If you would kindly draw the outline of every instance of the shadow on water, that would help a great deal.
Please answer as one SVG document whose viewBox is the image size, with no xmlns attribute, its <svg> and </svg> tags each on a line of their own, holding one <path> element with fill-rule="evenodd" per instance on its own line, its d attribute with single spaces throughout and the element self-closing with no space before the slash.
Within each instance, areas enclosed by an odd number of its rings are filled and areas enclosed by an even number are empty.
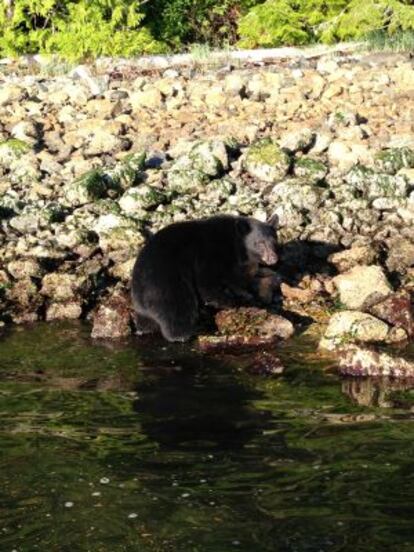
<svg viewBox="0 0 414 552">
<path fill-rule="evenodd" d="M 242 368 L 248 357 L 202 355 L 189 346 L 167 345 L 162 341 L 131 339 L 116 345 L 90 341 L 87 326 L 80 324 L 37 324 L 30 328 L 15 328 L 0 340 L 0 451 L 0 550 L 71 552 L 178 551 L 358 551 L 413 550 L 412 520 L 414 508 L 412 391 L 389 382 L 343 381 L 323 369 L 329 366 L 313 354 L 314 345 L 303 336 L 277 351 L 286 367 L 285 376 L 273 379 L 248 375 Z"/>
</svg>

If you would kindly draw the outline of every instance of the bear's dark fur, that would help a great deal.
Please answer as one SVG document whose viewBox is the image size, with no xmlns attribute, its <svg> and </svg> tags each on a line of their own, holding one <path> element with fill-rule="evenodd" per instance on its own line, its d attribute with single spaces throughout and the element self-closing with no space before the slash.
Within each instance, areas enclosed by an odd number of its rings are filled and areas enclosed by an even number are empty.
<svg viewBox="0 0 414 552">
<path fill-rule="evenodd" d="M 258 273 L 260 265 L 271 265 L 277 262 L 275 229 L 270 225 L 251 218 L 222 215 L 193 221 L 176 223 L 166 227 L 151 237 L 139 254 L 132 273 L 132 302 L 137 315 L 138 334 L 158 328 L 168 341 L 185 341 L 196 333 L 200 311 L 205 304 L 219 308 L 244 303 L 251 303 L 254 299 L 254 278 Z"/>
</svg>

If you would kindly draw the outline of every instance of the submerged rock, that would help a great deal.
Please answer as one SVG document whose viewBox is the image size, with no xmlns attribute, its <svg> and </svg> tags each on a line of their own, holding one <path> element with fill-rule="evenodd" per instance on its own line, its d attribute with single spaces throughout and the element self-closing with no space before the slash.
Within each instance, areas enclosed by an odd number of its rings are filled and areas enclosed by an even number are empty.
<svg viewBox="0 0 414 552">
<path fill-rule="evenodd" d="M 384 376 L 396 378 L 414 378 L 414 362 L 397 356 L 393 356 L 385 352 L 380 352 L 372 349 L 353 346 L 339 351 L 339 370 L 341 374 L 351 376 L 367 376 L 382 377 Z"/>
<path fill-rule="evenodd" d="M 333 283 L 339 292 L 339 297 L 342 304 L 349 309 L 356 310 L 363 310 L 384 299 L 393 291 L 387 279 L 383 270 L 380 266 L 372 265 L 370 266 L 356 266 L 346 273 L 340 275 L 333 278 Z"/>
<path fill-rule="evenodd" d="M 113 339 L 125 337 L 131 334 L 130 319 L 131 308 L 129 295 L 126 291 L 117 289 L 109 297 L 103 300 L 93 316 L 93 321 L 92 338 L 109 338 Z"/>
</svg>

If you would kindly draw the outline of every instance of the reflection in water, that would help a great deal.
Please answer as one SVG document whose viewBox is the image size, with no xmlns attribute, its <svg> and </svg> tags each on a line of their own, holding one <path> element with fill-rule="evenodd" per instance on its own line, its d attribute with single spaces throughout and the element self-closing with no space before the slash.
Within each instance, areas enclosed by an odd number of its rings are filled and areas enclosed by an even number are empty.
<svg viewBox="0 0 414 552">
<path fill-rule="evenodd" d="M 371 406 L 385 408 L 402 407 L 401 400 L 392 398 L 395 393 L 401 391 L 407 391 L 414 388 L 414 379 L 399 380 L 386 377 L 382 378 L 368 378 L 347 378 L 342 383 L 342 391 L 351 398 L 354 403 L 363 406 Z"/>
<path fill-rule="evenodd" d="M 268 552 L 413 551 L 414 482 L 411 465 L 414 454 L 414 429 L 410 411 L 374 409 L 370 402 L 354 404 L 341 393 L 341 380 L 321 370 L 321 361 L 307 355 L 308 344 L 302 339 L 278 350 L 286 370 L 282 378 L 251 377 L 243 369 L 248 358 L 203 356 L 186 346 L 134 339 L 109 347 L 89 340 L 89 328 L 81 325 L 35 325 L 30 328 L 13 330 L 0 341 L 0 516 L 0 551 L 103 552 L 230 552 L 234 550 Z M 385 397 L 373 381 L 374 392 L 363 381 L 346 380 L 343 388 L 353 397 Z"/>
<path fill-rule="evenodd" d="M 196 362 L 194 357 L 183 357 L 176 359 L 180 367 L 180 372 L 160 371 L 150 379 L 141 380 L 136 389 L 139 398 L 134 404 L 134 409 L 137 413 L 147 436 L 162 445 L 178 449 L 182 448 L 193 449 L 235 449 L 244 447 L 254 435 L 264 430 L 272 413 L 258 410 L 252 407 L 253 401 L 260 399 L 262 394 L 233 377 L 229 368 L 218 361 L 201 356 Z"/>
</svg>

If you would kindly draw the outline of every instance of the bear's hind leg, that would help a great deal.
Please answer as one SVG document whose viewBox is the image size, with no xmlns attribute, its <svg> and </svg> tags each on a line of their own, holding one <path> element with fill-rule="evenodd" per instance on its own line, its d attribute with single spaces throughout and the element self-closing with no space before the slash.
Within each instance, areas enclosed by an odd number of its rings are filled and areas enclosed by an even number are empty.
<svg viewBox="0 0 414 552">
<path fill-rule="evenodd" d="M 159 332 L 160 328 L 158 324 L 152 319 L 138 313 L 134 311 L 133 318 L 137 335 L 143 335 L 155 333 Z"/>
</svg>

